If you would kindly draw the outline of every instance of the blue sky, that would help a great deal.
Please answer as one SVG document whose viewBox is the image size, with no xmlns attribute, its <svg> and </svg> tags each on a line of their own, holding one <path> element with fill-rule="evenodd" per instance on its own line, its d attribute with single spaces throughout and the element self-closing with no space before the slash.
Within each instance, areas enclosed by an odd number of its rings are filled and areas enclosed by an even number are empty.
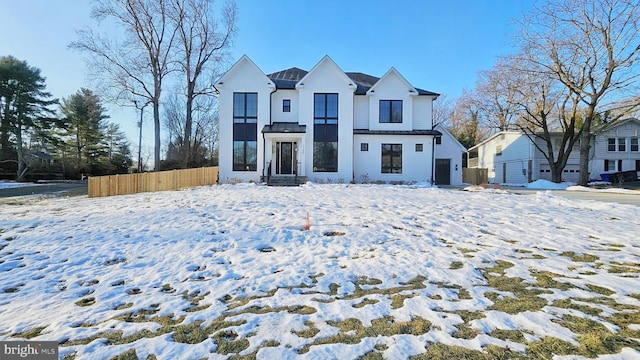
<svg viewBox="0 0 640 360">
<path fill-rule="evenodd" d="M 308 1 L 304 0 L 237 0 L 239 11 L 239 31 L 232 48 L 233 62 L 246 53 L 266 74 L 291 67 L 309 70 L 325 55 L 329 55 L 344 71 L 357 71 L 380 77 L 393 65 L 413 86 L 446 95 L 450 100 L 459 96 L 464 88 L 473 88 L 479 71 L 491 68 L 497 57 L 512 52 L 511 36 L 518 28 L 513 22 L 531 8 L 534 0 L 454 0 L 450 1 L 418 0 L 377 1 L 341 0 Z M 90 2 L 83 0 L 0 0 L 0 55 L 12 55 L 41 69 L 47 80 L 47 89 L 57 98 L 68 97 L 82 87 L 92 87 L 87 78 L 82 54 L 67 49 L 67 45 L 76 39 L 75 30 L 97 24 L 90 17 Z M 120 124 L 130 137 L 133 145 L 137 145 L 136 115 L 132 110 L 107 106 L 112 121 Z M 145 120 L 143 148 L 149 149 L 153 145 L 151 121 Z"/>
</svg>

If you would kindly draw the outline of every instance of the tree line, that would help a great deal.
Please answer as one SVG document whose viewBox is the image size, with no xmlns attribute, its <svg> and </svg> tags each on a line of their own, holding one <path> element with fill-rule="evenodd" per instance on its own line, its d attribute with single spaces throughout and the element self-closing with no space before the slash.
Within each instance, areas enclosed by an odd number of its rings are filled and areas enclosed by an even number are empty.
<svg viewBox="0 0 640 360">
<path fill-rule="evenodd" d="M 512 36 L 517 49 L 514 53 L 499 57 L 492 69 L 482 71 L 479 75 L 474 90 L 465 89 L 460 97 L 453 100 L 441 99 L 434 112 L 435 121 L 443 123 L 468 149 L 499 131 L 515 130 L 520 131 L 533 140 L 542 140 L 533 143 L 549 162 L 553 181 L 562 182 L 562 174 L 573 148 L 580 152 L 579 184 L 586 185 L 589 179 L 588 168 L 592 131 L 596 126 L 625 117 L 637 116 L 640 103 L 638 80 L 640 75 L 640 3 L 634 0 L 558 0 L 538 3 L 518 21 L 519 31 Z"/>
<path fill-rule="evenodd" d="M 141 112 L 149 104 L 153 115 L 154 131 L 154 152 L 153 169 L 157 171 L 163 168 L 182 168 L 206 165 L 215 160 L 215 142 L 217 138 L 217 118 L 213 96 L 216 90 L 213 84 L 226 64 L 229 49 L 236 31 L 237 8 L 235 2 L 230 1 L 219 6 L 212 0 L 95 0 L 91 16 L 100 23 L 104 22 L 124 30 L 121 38 L 99 33 L 97 29 L 86 28 L 78 31 L 78 39 L 69 46 L 89 55 L 89 68 L 93 70 L 91 76 L 109 90 L 103 92 L 111 102 L 127 106 L 135 105 Z M 165 112 L 165 127 L 169 132 L 165 162 L 161 162 L 161 111 Z M 164 95 L 167 87 L 171 87 L 171 96 Z"/>
<path fill-rule="evenodd" d="M 108 116 L 98 96 L 90 90 L 84 88 L 60 102 L 47 92 L 45 80 L 38 68 L 12 56 L 1 56 L 0 61 L 0 176 L 14 178 L 19 181 L 61 177 L 67 179 L 79 179 L 84 174 L 100 175 L 104 174 L 127 173 L 132 163 L 129 143 L 117 124 L 107 122 Z"/>
</svg>

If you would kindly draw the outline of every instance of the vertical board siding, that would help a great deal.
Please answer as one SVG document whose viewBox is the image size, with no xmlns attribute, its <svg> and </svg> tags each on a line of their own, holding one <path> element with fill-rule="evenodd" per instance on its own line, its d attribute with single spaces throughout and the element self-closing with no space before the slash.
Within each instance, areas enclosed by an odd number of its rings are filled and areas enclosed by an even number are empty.
<svg viewBox="0 0 640 360">
<path fill-rule="evenodd" d="M 94 177 L 90 177 L 88 183 L 88 197 L 99 197 L 130 194 L 144 192 L 165 191 L 197 186 L 212 185 L 216 184 L 218 180 L 218 167 L 205 167 L 190 169 L 165 171 L 148 173 L 129 174 Z"/>
</svg>

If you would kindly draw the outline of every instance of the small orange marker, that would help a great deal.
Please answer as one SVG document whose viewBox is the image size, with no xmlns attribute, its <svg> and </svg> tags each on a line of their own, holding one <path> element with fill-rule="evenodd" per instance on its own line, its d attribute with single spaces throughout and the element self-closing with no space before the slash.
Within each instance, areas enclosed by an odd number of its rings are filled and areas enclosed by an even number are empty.
<svg viewBox="0 0 640 360">
<path fill-rule="evenodd" d="M 308 231 L 309 229 L 310 231 L 310 223 L 309 214 L 307 211 L 306 221 L 304 226 L 304 230 Z"/>
</svg>

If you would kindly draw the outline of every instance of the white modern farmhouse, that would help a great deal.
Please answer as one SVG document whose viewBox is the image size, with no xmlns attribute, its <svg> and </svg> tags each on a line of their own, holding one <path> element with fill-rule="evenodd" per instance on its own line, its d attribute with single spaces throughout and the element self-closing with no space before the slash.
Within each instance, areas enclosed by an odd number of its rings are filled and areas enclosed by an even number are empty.
<svg viewBox="0 0 640 360">
<path fill-rule="evenodd" d="M 215 85 L 219 92 L 219 176 L 220 182 L 253 181 L 296 183 L 307 179 L 319 182 L 436 182 L 436 139 L 442 139 L 442 131 L 434 130 L 432 122 L 432 103 L 439 94 L 413 87 L 394 67 L 380 78 L 360 73 L 344 73 L 328 55 L 324 57 L 309 71 L 293 68 L 266 75 L 245 54 Z M 459 182 L 461 171 L 458 167 L 462 151 L 455 153 L 438 162 L 443 179 L 455 183 Z"/>
</svg>

